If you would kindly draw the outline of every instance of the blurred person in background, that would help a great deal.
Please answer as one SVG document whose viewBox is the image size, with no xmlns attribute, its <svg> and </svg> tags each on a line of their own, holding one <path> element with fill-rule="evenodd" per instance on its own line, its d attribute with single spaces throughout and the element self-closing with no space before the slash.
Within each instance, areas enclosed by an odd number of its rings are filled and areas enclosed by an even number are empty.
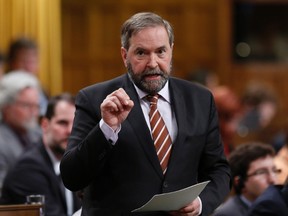
<svg viewBox="0 0 288 216">
<path fill-rule="evenodd" d="M 239 96 L 233 91 L 230 87 L 221 85 L 221 86 L 214 87 L 212 91 L 215 101 L 218 113 L 219 119 L 220 133 L 223 141 L 225 153 L 228 156 L 230 152 L 234 149 L 235 145 L 234 138 L 237 131 L 239 119 L 241 118 L 241 105 Z"/>
<path fill-rule="evenodd" d="M 4 74 L 5 68 L 5 57 L 3 53 L 1 51 L 0 54 L 0 80 Z"/>
<path fill-rule="evenodd" d="M 192 82 L 195 82 L 203 85 L 209 89 L 212 90 L 219 85 L 219 81 L 217 76 L 214 72 L 207 69 L 197 69 L 195 70 L 194 70 L 188 74 L 187 79 L 188 80 Z"/>
<path fill-rule="evenodd" d="M 250 207 L 257 197 L 265 191 L 268 186 L 273 185 L 277 182 L 277 175 L 279 174 L 280 170 L 276 168 L 273 159 L 275 155 L 275 150 L 271 145 L 264 143 L 253 142 L 249 142 L 238 146 L 232 151 L 228 159 L 231 169 L 231 174 L 232 172 L 234 194 L 233 194 L 221 205 L 214 212 L 213 216 L 244 216 L 247 214 Z"/>
<path fill-rule="evenodd" d="M 243 142 L 249 140 L 260 140 L 264 142 L 272 140 L 274 136 L 274 134 L 267 132 L 268 127 L 271 123 L 277 113 L 278 107 L 277 97 L 272 89 L 262 83 L 256 82 L 250 82 L 247 86 L 242 96 L 241 97 L 241 101 L 243 109 L 243 116 L 239 122 L 239 125 L 237 131 L 240 141 L 238 142 Z"/>
<path fill-rule="evenodd" d="M 25 203 L 27 195 L 40 194 L 45 196 L 45 216 L 71 216 L 74 212 L 80 208 L 80 199 L 76 197 L 76 194 L 64 188 L 63 182 L 61 181 L 59 164 L 67 146 L 68 138 L 71 132 L 75 109 L 75 100 L 73 96 L 67 93 L 64 93 L 60 95 L 52 97 L 49 101 L 46 113 L 41 120 L 42 138 L 38 145 L 26 151 L 19 159 L 13 168 L 8 172 L 3 185 L 2 196 L 0 200 L 0 204 L 18 204 Z"/>
<path fill-rule="evenodd" d="M 32 146 L 38 140 L 40 136 L 38 120 L 39 110 L 39 85 L 37 79 L 30 74 L 20 71 L 16 71 L 4 75 L 0 81 L 0 110 L 2 117 L 0 124 L 0 190 L 2 187 L 3 180 L 8 170 L 13 166 L 20 155 L 27 149 Z"/>
<path fill-rule="evenodd" d="M 288 142 L 287 138 L 288 136 L 286 135 L 285 143 L 280 149 L 277 153 L 274 160 L 276 167 L 282 170 L 281 174 L 279 176 L 277 184 L 283 185 L 287 180 L 288 174 Z"/>
<path fill-rule="evenodd" d="M 23 70 L 34 75 L 38 80 L 39 66 L 40 61 L 39 56 L 39 50 L 38 46 L 36 42 L 30 38 L 26 37 L 20 37 L 11 42 L 8 52 L 7 57 L 7 68 L 9 73 L 9 71 L 18 70 Z M 46 110 L 48 97 L 46 93 L 43 89 L 40 92 L 39 98 L 40 102 L 40 116 L 44 115 Z"/>
</svg>

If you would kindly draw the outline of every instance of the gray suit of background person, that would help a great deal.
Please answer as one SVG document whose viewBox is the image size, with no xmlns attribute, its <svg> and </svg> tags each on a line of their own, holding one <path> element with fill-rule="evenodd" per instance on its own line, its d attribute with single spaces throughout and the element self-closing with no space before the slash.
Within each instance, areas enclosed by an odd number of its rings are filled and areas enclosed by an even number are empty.
<svg viewBox="0 0 288 216">
<path fill-rule="evenodd" d="M 174 215 L 207 216 L 224 200 L 230 189 L 230 169 L 223 151 L 223 145 L 219 131 L 217 112 L 211 92 L 201 86 L 170 76 L 172 67 L 172 53 L 174 42 L 173 29 L 169 23 L 156 14 L 148 12 L 134 14 L 122 27 L 121 54 L 123 62 L 129 72 L 111 80 L 95 84 L 81 90 L 76 99 L 76 111 L 72 130 L 67 149 L 61 161 L 61 176 L 66 187 L 72 190 L 78 190 L 85 188 L 83 198 L 82 215 L 89 216 L 111 215 L 115 216 L 134 215 Z M 171 211 L 162 211 L 139 213 L 131 213 L 132 210 L 141 206 L 155 195 L 184 188 L 206 180 L 211 180 L 200 195 L 189 203 Z M 172 139 L 172 147 L 167 169 L 163 172 L 151 134 L 148 112 L 150 108 L 147 96 L 159 94 L 158 107 Z"/>
<path fill-rule="evenodd" d="M 235 194 L 230 197 L 220 206 L 214 212 L 213 216 L 246 216 L 251 205 L 256 199 L 260 195 L 271 185 L 275 184 L 277 179 L 277 175 L 279 171 L 276 167 L 273 160 L 274 158 L 275 152 L 272 146 L 268 144 L 261 143 L 255 142 L 251 142 L 247 143 L 241 144 L 234 150 L 233 150 L 228 159 L 231 169 L 233 180 L 233 185 Z"/>
<path fill-rule="evenodd" d="M 4 75 L 0 81 L 0 109 L 1 113 L 0 128 L 0 191 L 7 172 L 15 163 L 19 156 L 35 142 L 39 139 L 41 134 L 39 128 L 38 120 L 39 112 L 39 87 L 38 82 L 34 76 L 22 71 L 17 71 Z"/>
</svg>

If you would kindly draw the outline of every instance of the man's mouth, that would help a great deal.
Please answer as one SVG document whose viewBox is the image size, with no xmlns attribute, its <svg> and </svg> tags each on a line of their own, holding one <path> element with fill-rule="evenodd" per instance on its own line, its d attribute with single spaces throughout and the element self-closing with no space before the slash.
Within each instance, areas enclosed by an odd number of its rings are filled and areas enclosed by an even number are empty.
<svg viewBox="0 0 288 216">
<path fill-rule="evenodd" d="M 155 79 L 159 79 L 160 76 L 161 78 L 161 74 L 148 74 L 150 75 L 145 75 L 145 79 L 154 80 Z"/>
</svg>

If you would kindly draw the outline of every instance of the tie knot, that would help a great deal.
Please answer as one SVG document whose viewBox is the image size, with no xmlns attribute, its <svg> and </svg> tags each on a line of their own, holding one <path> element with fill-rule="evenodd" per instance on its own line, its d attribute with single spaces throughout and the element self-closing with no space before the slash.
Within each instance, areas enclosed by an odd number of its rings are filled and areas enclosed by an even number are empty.
<svg viewBox="0 0 288 216">
<path fill-rule="evenodd" d="M 156 105 L 158 101 L 159 97 L 159 95 L 157 94 L 155 95 L 147 95 L 147 99 L 150 103 L 152 105 Z"/>
</svg>

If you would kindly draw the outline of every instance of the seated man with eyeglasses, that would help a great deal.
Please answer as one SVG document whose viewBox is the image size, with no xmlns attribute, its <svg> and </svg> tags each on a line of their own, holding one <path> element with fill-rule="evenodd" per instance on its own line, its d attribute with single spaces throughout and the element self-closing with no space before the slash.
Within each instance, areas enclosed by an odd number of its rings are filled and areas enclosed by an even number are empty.
<svg viewBox="0 0 288 216">
<path fill-rule="evenodd" d="M 247 215 L 250 207 L 257 197 L 263 193 L 270 185 L 274 185 L 277 181 L 277 176 L 282 170 L 277 169 L 275 165 L 273 160 L 275 155 L 275 151 L 271 145 L 263 143 L 252 142 L 240 145 L 231 153 L 228 159 L 231 169 L 233 180 L 233 184 L 234 194 L 229 197 L 222 205 L 217 208 L 213 214 L 213 216 L 240 216 Z"/>
</svg>

